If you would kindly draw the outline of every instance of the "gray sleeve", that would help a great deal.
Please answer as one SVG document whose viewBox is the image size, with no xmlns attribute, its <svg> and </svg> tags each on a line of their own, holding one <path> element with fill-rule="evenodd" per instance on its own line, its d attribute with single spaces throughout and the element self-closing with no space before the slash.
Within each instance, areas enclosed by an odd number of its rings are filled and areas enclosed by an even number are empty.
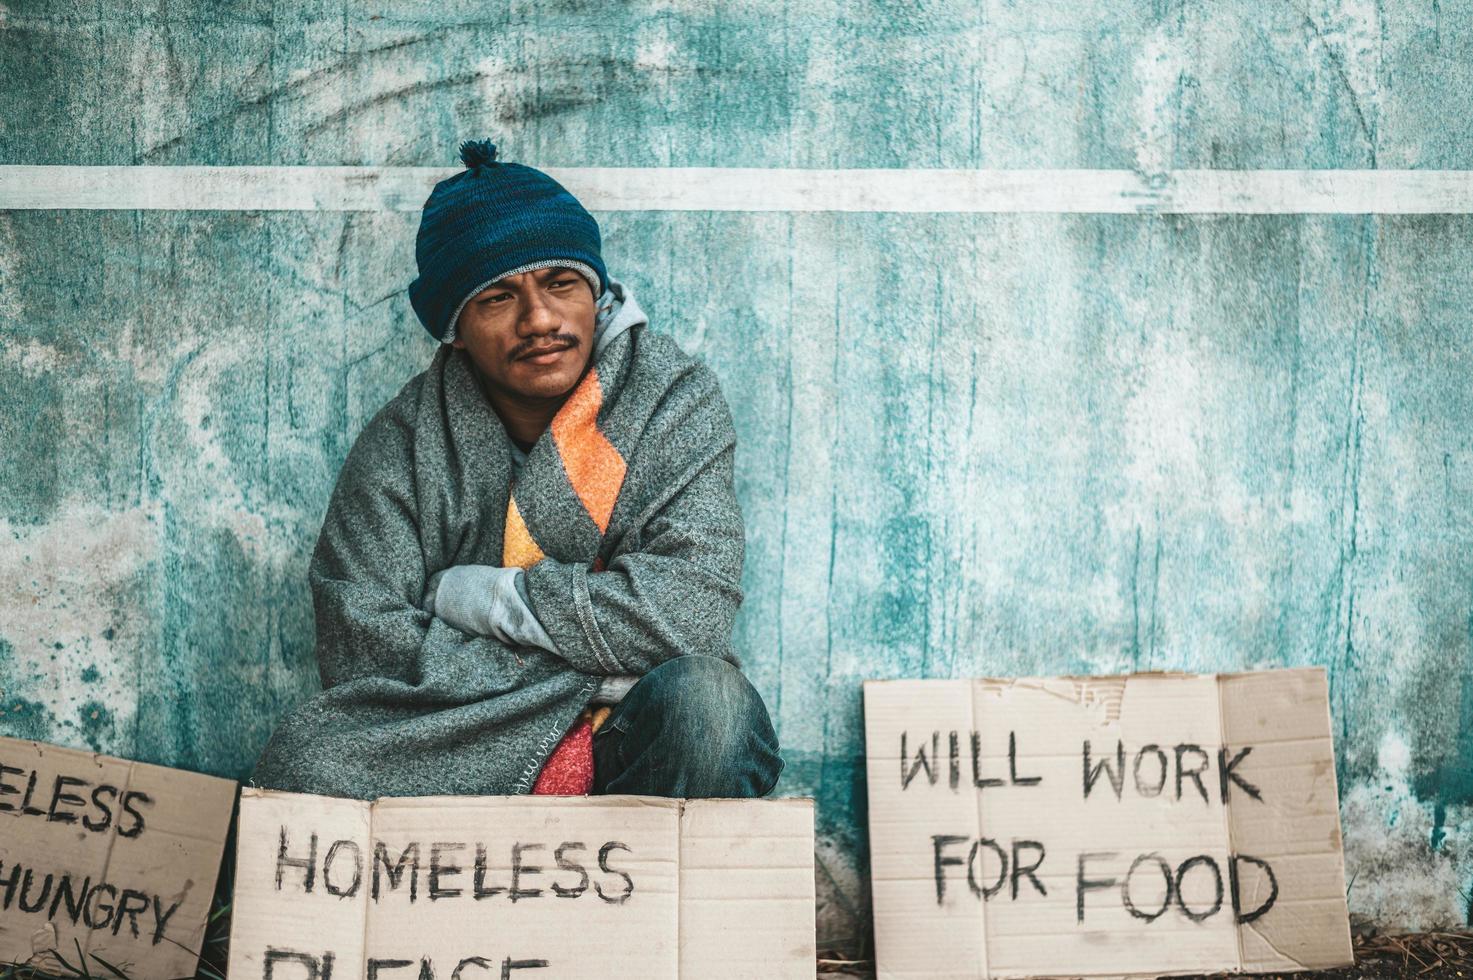
<svg viewBox="0 0 1473 980">
<path fill-rule="evenodd" d="M 627 674 L 625 675 L 606 675 L 601 678 L 599 687 L 591 699 L 592 704 L 617 705 L 634 685 L 641 679 L 639 675 Z M 541 630 L 541 624 L 537 621 L 526 582 L 526 574 L 518 574 L 515 579 L 516 588 L 527 609 L 528 616 Z M 550 645 L 545 648 L 557 654 L 556 648 Z M 546 643 L 553 644 L 549 637 Z"/>
<path fill-rule="evenodd" d="M 591 703 L 612 705 L 619 703 L 628 692 L 641 678 L 635 675 L 607 675 L 601 678 L 600 686 L 591 698 Z"/>
<path fill-rule="evenodd" d="M 462 632 L 476 636 L 490 636 L 509 644 L 538 647 L 557 655 L 558 649 L 539 621 L 530 604 L 523 569 L 483 565 L 458 565 L 436 574 L 431 580 L 425 600 L 426 606 L 439 618 Z"/>
<path fill-rule="evenodd" d="M 514 588 L 511 595 L 507 597 L 507 605 L 512 608 L 513 618 L 522 624 L 515 639 L 523 644 L 541 647 L 555 654 L 559 652 L 554 642 L 542 626 L 532 605 L 530 594 L 526 582 L 526 573 L 518 568 L 517 573 L 513 578 Z"/>
</svg>

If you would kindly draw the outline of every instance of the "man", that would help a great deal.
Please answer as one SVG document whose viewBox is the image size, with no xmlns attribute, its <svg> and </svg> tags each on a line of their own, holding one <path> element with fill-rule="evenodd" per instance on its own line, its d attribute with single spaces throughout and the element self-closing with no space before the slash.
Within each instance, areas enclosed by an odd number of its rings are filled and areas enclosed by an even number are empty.
<svg viewBox="0 0 1473 980">
<path fill-rule="evenodd" d="M 484 141 L 460 147 L 466 169 L 437 184 L 425 205 L 417 240 L 418 277 L 408 289 L 415 312 L 441 345 L 428 369 L 414 378 L 364 427 L 341 470 L 310 566 L 322 692 L 290 715 L 273 735 L 252 776 L 257 786 L 341 796 L 545 793 L 624 793 L 688 797 L 757 797 L 772 790 L 782 767 L 766 707 L 737 667 L 730 643 L 744 552 L 743 524 L 731 482 L 735 439 L 730 414 L 713 372 L 652 330 L 629 289 L 606 275 L 597 223 L 563 187 L 533 167 L 497 161 L 494 144 Z"/>
</svg>

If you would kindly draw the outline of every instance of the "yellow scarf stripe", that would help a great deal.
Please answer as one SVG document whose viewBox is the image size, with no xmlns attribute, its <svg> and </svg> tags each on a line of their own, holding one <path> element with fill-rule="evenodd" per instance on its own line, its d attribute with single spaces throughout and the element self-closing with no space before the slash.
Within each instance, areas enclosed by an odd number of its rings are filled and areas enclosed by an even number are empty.
<svg viewBox="0 0 1473 980">
<path fill-rule="evenodd" d="M 503 567 L 512 567 L 529 568 L 541 561 L 546 556 L 530 534 L 514 497 L 509 502 L 504 537 L 504 544 L 502 562 Z"/>
</svg>

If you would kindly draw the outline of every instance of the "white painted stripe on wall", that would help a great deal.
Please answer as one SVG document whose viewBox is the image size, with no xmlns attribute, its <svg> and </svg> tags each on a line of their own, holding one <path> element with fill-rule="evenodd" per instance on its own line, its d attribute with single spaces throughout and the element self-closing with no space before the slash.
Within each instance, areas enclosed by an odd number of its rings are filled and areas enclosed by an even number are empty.
<svg viewBox="0 0 1473 980">
<path fill-rule="evenodd" d="M 1473 171 L 1386 170 L 1182 170 L 1151 176 L 1123 170 L 961 170 L 873 169 L 817 170 L 744 168 L 544 168 L 593 211 L 697 211 L 986 213 L 1473 214 Z M 418 211 L 434 184 L 460 168 L 188 166 L 44 166 L 0 165 L 0 209 L 120 209 L 264 211 Z"/>
</svg>

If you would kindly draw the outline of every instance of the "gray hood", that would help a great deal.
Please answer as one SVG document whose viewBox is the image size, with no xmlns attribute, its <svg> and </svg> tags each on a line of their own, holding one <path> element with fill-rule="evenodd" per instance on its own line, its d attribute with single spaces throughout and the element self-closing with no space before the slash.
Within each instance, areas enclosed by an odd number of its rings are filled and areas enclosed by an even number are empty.
<svg viewBox="0 0 1473 980">
<path fill-rule="evenodd" d="M 633 326 L 648 323 L 648 319 L 636 301 L 628 286 L 609 277 L 608 286 L 597 302 L 596 326 L 593 337 L 594 348 L 590 359 L 596 359 L 606 346 Z"/>
</svg>

